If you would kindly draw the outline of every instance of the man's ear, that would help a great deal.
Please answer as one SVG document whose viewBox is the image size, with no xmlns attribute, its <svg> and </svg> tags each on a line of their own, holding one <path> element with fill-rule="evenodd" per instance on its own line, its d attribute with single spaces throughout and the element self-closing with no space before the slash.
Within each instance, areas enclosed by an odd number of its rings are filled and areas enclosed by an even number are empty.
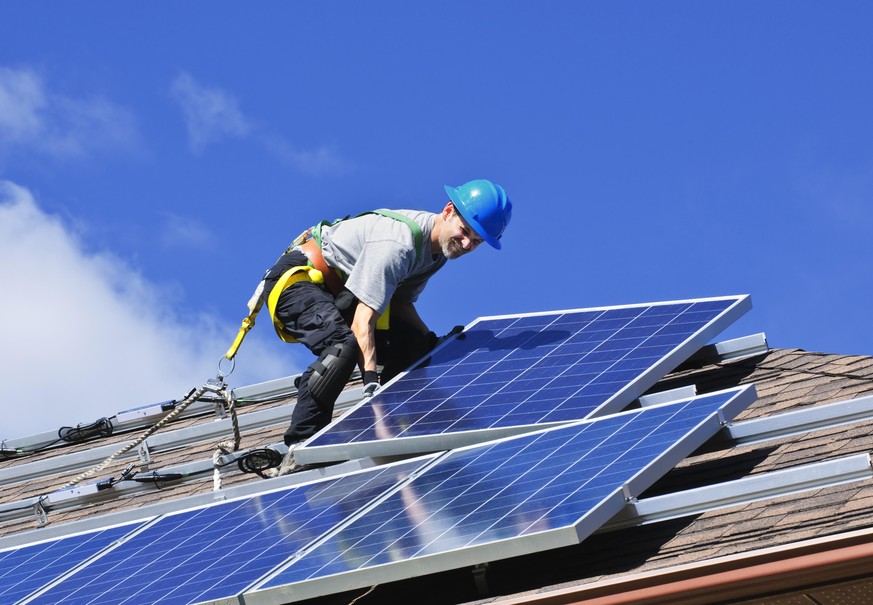
<svg viewBox="0 0 873 605">
<path fill-rule="evenodd" d="M 444 220 L 448 219 L 455 210 L 453 202 L 449 201 L 443 209 L 441 213 L 442 217 Z"/>
</svg>

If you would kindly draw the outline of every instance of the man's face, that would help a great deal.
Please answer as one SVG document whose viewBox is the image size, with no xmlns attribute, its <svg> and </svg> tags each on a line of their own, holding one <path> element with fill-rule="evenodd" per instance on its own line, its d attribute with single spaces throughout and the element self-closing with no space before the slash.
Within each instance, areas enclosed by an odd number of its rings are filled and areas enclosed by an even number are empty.
<svg viewBox="0 0 873 605">
<path fill-rule="evenodd" d="M 470 226 L 453 207 L 450 207 L 445 222 L 445 227 L 440 236 L 440 244 L 443 254 L 449 259 L 455 259 L 473 250 L 480 245 L 483 241 Z"/>
</svg>

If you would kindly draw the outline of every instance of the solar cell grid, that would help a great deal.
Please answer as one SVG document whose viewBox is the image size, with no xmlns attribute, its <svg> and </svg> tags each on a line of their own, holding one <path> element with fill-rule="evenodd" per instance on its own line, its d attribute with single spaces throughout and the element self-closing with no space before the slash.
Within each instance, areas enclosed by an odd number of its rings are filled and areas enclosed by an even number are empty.
<svg viewBox="0 0 873 605">
<path fill-rule="evenodd" d="M 239 500 L 221 503 L 165 516 L 129 540 L 121 544 L 34 601 L 48 604 L 131 603 L 187 604 L 236 596 L 248 586 L 380 495 L 398 480 L 425 462 L 417 460 L 302 485 Z"/>
<path fill-rule="evenodd" d="M 442 449 L 482 440 L 486 437 L 463 437 L 481 432 L 570 421 L 617 410 L 627 404 L 706 341 L 714 330 L 719 330 L 748 308 L 748 296 L 718 299 L 483 319 L 469 327 L 462 338 L 451 341 L 435 352 L 429 360 L 403 374 L 367 402 L 306 443 L 296 454 L 301 463 L 340 459 L 354 455 L 373 455 Z M 374 449 L 355 448 L 357 444 L 376 444 Z"/>
<path fill-rule="evenodd" d="M 340 577 L 370 570 L 387 582 L 386 566 L 401 561 L 410 564 L 426 557 L 438 570 L 466 564 L 458 562 L 479 547 L 488 549 L 482 561 L 518 554 L 521 547 L 504 545 L 504 540 L 529 538 L 531 546 L 545 534 L 560 532 L 563 544 L 577 543 L 624 506 L 623 487 L 631 483 L 636 495 L 720 428 L 717 411 L 721 408 L 729 419 L 752 401 L 755 390 L 745 387 L 660 406 L 651 407 L 451 452 L 382 502 L 329 537 L 261 585 L 258 590 L 289 586 L 294 590 L 277 593 L 276 598 L 303 593 L 300 583 L 321 579 L 335 583 Z M 374 576 L 367 576 L 361 585 L 377 581 Z M 429 564 L 422 561 L 415 564 L 419 572 Z M 446 555 L 438 564 L 433 555 Z"/>
<path fill-rule="evenodd" d="M 21 547 L 0 552 L 0 605 L 10 605 L 41 589 L 46 585 L 58 579 L 102 550 L 110 546 L 118 539 L 140 527 L 143 523 L 137 523 L 60 538 L 41 543 Z"/>
</svg>

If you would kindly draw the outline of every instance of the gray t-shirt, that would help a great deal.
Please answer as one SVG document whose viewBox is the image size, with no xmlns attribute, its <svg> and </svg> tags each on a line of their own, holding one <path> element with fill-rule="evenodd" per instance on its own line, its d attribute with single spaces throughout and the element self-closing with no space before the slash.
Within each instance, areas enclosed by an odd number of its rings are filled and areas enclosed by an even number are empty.
<svg viewBox="0 0 873 605">
<path fill-rule="evenodd" d="M 391 299 L 406 302 L 415 302 L 429 279 L 448 259 L 441 253 L 434 257 L 430 250 L 431 235 L 436 215 L 429 212 L 406 210 L 394 210 L 410 218 L 420 226 L 423 233 L 422 249 L 417 263 L 412 230 L 405 222 L 375 214 L 368 214 L 343 221 L 334 226 L 325 226 L 321 232 L 322 254 L 327 264 L 348 276 L 345 285 L 359 300 L 379 313 L 383 313 Z"/>
</svg>

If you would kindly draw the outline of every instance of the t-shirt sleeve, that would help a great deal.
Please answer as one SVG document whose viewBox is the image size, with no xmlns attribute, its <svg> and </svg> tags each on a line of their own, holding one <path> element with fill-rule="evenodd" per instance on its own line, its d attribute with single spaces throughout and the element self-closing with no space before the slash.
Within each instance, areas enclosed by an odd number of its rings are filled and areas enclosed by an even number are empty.
<svg viewBox="0 0 873 605">
<path fill-rule="evenodd" d="M 395 241 L 385 240 L 367 242 L 348 277 L 345 285 L 359 300 L 379 313 L 383 313 L 401 281 L 410 273 L 414 258 L 414 251 Z"/>
</svg>

